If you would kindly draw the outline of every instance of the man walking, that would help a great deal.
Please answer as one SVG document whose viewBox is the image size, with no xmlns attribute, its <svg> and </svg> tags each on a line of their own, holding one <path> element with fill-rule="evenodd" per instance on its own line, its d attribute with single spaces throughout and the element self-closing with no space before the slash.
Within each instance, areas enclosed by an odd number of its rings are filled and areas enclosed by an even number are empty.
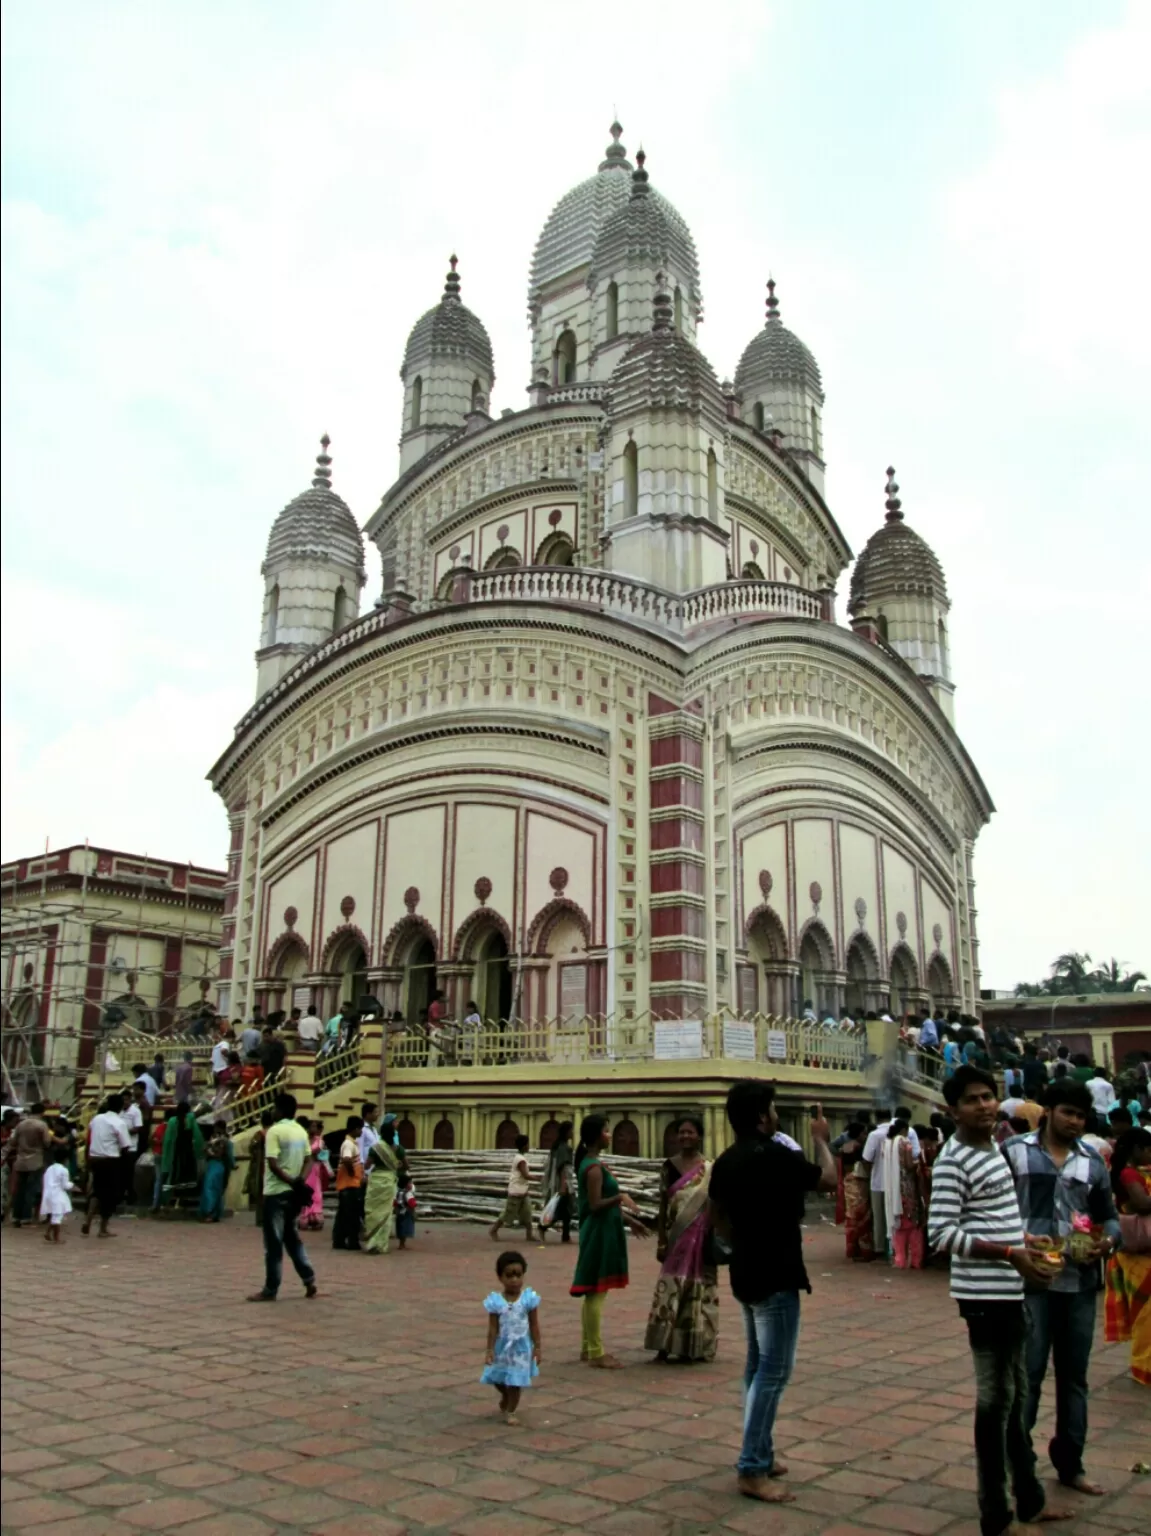
<svg viewBox="0 0 1151 1536">
<path fill-rule="evenodd" d="M 801 1229 L 805 1193 L 815 1190 L 833 1192 L 837 1186 L 837 1169 L 829 1147 L 829 1129 L 819 1106 L 810 1126 L 817 1163 L 773 1140 L 778 1124 L 772 1083 L 745 1079 L 732 1085 L 727 1098 L 727 1115 L 737 1141 L 715 1161 L 710 1180 L 710 1209 L 713 1226 L 731 1245 L 731 1286 L 743 1312 L 747 1339 L 743 1440 L 737 1467 L 737 1489 L 743 1496 L 765 1502 L 789 1502 L 795 1497 L 772 1484 L 788 1470 L 774 1453 L 773 1428 L 778 1407 L 794 1365 L 800 1320 L 800 1291 L 811 1289 L 803 1261 Z"/>
<path fill-rule="evenodd" d="M 38 1221 L 43 1175 L 48 1153 L 53 1143 L 52 1133 L 44 1119 L 44 1104 L 36 1101 L 31 1107 L 28 1114 L 16 1127 L 12 1134 L 8 1154 L 11 1159 L 15 1176 L 12 1206 L 12 1225 L 17 1228 L 27 1221 Z"/>
<path fill-rule="evenodd" d="M 884 1120 L 869 1133 L 862 1152 L 861 1161 L 870 1171 L 870 1193 L 874 1250 L 877 1257 L 883 1258 L 887 1251 L 887 1239 L 886 1202 L 883 1160 L 883 1149 L 893 1120 L 907 1121 L 909 1127 L 907 1135 L 914 1156 L 918 1161 L 920 1150 L 918 1135 L 910 1125 L 911 1109 L 900 1105 L 893 1113 L 886 1113 Z"/>
<path fill-rule="evenodd" d="M 296 1122 L 297 1101 L 291 1094 L 280 1094 L 275 1101 L 276 1122 L 267 1130 L 264 1142 L 263 1231 L 266 1273 L 264 1288 L 246 1298 L 251 1302 L 275 1302 L 281 1284 L 283 1256 L 285 1249 L 304 1285 L 307 1299 L 313 1299 L 318 1293 L 315 1276 L 296 1228 L 301 1196 L 312 1161 L 309 1134 Z"/>
<path fill-rule="evenodd" d="M 108 1224 L 124 1192 L 123 1156 L 131 1149 L 131 1139 L 122 1112 L 125 1103 L 121 1095 L 113 1094 L 107 1099 L 105 1109 L 90 1121 L 87 1163 L 90 1181 L 89 1196 L 85 1220 L 81 1228 L 82 1235 L 88 1235 L 94 1214 L 99 1214 L 99 1238 L 115 1236 L 108 1230 Z"/>
<path fill-rule="evenodd" d="M 975 1370 L 976 1402 L 974 1432 L 982 1536 L 1031 1531 L 1031 1524 L 1016 1524 L 1007 1485 L 1010 1479 L 1016 1510 L 1022 1522 L 1068 1518 L 1066 1512 L 1045 1510 L 1045 1494 L 1037 1476 L 1027 1421 L 1026 1318 L 1024 1307 L 1024 1281 L 1039 1291 L 1051 1282 L 1052 1269 L 1027 1246 L 1010 1167 L 993 1140 L 998 1111 L 996 1082 L 989 1072 L 963 1065 L 944 1084 L 944 1095 L 957 1126 L 933 1165 L 928 1235 L 932 1248 L 951 1255 L 950 1291 L 967 1326 Z"/>
<path fill-rule="evenodd" d="M 1084 1474 L 1083 1454 L 1087 1436 L 1088 1365 L 1094 1337 L 1098 1294 L 1103 1284 L 1101 1263 L 1118 1247 L 1120 1230 L 1107 1169 L 1099 1153 L 1081 1139 L 1093 1104 L 1088 1085 L 1065 1078 L 1049 1087 L 1044 1098 L 1046 1114 L 1038 1130 L 1006 1142 L 1002 1150 L 1014 1178 L 1023 1225 L 1028 1237 L 1067 1239 L 1077 1215 L 1104 1233 L 1081 1263 L 1070 1257 L 1046 1288 L 1027 1287 L 1024 1302 L 1029 1322 L 1027 1369 L 1029 1388 L 1026 1423 L 1029 1434 L 1034 1427 L 1049 1356 L 1054 1359 L 1056 1430 L 1048 1453 L 1062 1484 L 1090 1496 L 1106 1491 Z"/>
</svg>

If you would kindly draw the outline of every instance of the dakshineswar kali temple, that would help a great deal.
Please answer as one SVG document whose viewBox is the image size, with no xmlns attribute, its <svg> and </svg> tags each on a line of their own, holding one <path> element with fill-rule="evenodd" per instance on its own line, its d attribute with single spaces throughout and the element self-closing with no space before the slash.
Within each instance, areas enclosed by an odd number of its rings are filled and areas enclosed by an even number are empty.
<svg viewBox="0 0 1151 1536">
<path fill-rule="evenodd" d="M 546 1142 L 557 1119 L 607 1107 L 621 1123 L 621 1148 L 657 1153 L 670 1115 L 693 1106 L 718 1133 L 727 1082 L 752 1070 L 776 1077 L 784 1104 L 864 1100 L 861 1040 L 805 1033 L 796 1022 L 809 1000 L 819 1018 L 941 1003 L 974 1013 L 979 985 L 971 855 L 992 802 L 954 727 L 946 584 L 938 559 L 908 523 L 889 469 L 885 517 L 853 565 L 846 621 L 836 617 L 836 590 L 853 556 L 825 498 L 824 382 L 812 352 L 786 324 L 771 281 L 765 319 L 722 384 L 698 344 L 704 297 L 693 234 L 614 126 L 599 168 L 557 202 L 535 245 L 528 288 L 532 364 L 526 409 L 489 412 L 496 370 L 487 330 L 465 301 L 454 255 L 440 300 L 414 323 L 403 358 L 399 472 L 364 528 L 382 556 L 383 593 L 364 613 L 364 535 L 336 488 L 325 437 L 311 484 L 275 518 L 267 544 L 256 700 L 211 773 L 231 827 L 219 1008 L 230 1014 L 316 1004 L 325 1017 L 347 998 L 408 1022 L 402 1033 L 369 1020 L 345 1082 L 314 1101 L 339 1111 L 387 1080 L 387 1100 L 419 1146 L 493 1147 L 518 1129 Z M 450 1021 L 478 1011 L 485 1024 L 432 1051 L 418 1023 L 438 991 Z M 293 1056 L 305 1102 L 312 1064 Z"/>
</svg>

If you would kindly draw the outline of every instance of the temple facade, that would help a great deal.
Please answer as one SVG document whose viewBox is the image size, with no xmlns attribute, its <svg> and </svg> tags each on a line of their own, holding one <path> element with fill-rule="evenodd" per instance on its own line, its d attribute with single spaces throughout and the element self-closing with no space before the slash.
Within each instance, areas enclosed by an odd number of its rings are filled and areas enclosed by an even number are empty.
<svg viewBox="0 0 1151 1536">
<path fill-rule="evenodd" d="M 934 1002 L 975 1012 L 979 991 L 972 849 L 993 805 L 955 729 L 946 583 L 936 557 L 907 521 L 893 471 L 886 472 L 885 518 L 854 564 L 845 615 L 836 600 L 853 555 L 825 498 L 824 380 L 811 350 L 786 326 L 773 282 L 763 323 L 723 382 L 699 347 L 703 286 L 691 230 L 613 130 L 599 169 L 558 201 L 538 240 L 529 274 L 530 366 L 527 406 L 493 415 L 494 358 L 486 329 L 465 300 L 455 256 L 439 301 L 414 324 L 403 359 L 398 475 L 363 528 L 340 496 L 326 438 L 310 486 L 274 520 L 264 566 L 257 697 L 210 774 L 231 825 L 218 1007 L 226 1013 L 369 998 L 415 1022 L 440 991 L 449 1016 L 563 1030 L 591 1017 L 609 1057 L 615 1032 L 651 1020 L 901 1009 Z M 382 557 L 383 590 L 363 613 L 364 534 Z"/>
</svg>

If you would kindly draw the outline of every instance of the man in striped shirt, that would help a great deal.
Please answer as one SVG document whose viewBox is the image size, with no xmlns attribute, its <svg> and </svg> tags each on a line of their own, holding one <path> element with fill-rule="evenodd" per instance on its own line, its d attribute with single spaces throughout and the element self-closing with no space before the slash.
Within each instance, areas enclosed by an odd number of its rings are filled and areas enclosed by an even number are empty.
<svg viewBox="0 0 1151 1536">
<path fill-rule="evenodd" d="M 976 1380 L 975 1442 L 982 1536 L 1030 1531 L 1032 1522 L 1069 1518 L 1067 1512 L 1046 1509 L 1026 1421 L 1028 1394 L 1024 1285 L 1049 1285 L 1052 1271 L 1026 1244 L 1012 1173 L 994 1141 L 998 1109 L 996 1082 L 989 1072 L 964 1065 L 945 1081 L 942 1090 L 957 1127 L 933 1165 L 928 1237 L 933 1248 L 951 1255 L 951 1292 L 968 1327 Z M 1008 1480 L 1014 1493 L 1015 1512 L 1008 1492 Z"/>
</svg>

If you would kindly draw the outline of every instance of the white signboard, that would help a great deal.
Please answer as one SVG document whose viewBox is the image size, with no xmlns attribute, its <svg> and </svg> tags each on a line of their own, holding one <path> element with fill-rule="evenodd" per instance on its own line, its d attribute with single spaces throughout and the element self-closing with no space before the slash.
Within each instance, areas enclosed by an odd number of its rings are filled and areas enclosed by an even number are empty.
<svg viewBox="0 0 1151 1536">
<path fill-rule="evenodd" d="M 292 996 L 292 1007 L 305 1011 L 312 1004 L 311 987 L 298 987 L 293 989 Z"/>
<path fill-rule="evenodd" d="M 787 1061 L 787 1041 L 785 1031 L 769 1030 L 766 1036 L 766 1055 L 768 1061 Z"/>
<path fill-rule="evenodd" d="M 702 1021 L 697 1020 L 655 1022 L 653 1028 L 653 1046 L 655 1060 L 692 1060 L 701 1059 L 703 1054 Z"/>
<path fill-rule="evenodd" d="M 723 1057 L 727 1059 L 752 1061 L 756 1059 L 755 1024 L 726 1020 L 723 1024 Z"/>
</svg>

